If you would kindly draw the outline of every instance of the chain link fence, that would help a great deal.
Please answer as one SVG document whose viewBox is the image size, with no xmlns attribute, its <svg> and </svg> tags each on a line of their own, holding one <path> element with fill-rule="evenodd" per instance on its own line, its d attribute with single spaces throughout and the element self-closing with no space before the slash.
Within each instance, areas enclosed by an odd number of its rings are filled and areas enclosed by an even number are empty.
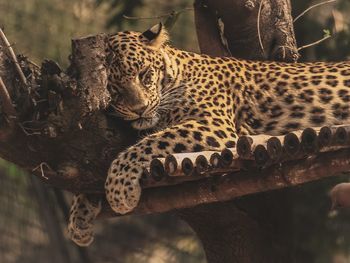
<svg viewBox="0 0 350 263">
<path fill-rule="evenodd" d="M 64 236 L 65 219 L 64 218 L 64 209 L 65 201 L 59 200 L 62 196 L 62 193 L 48 188 L 34 177 L 22 172 L 12 165 L 1 162 L 0 173 L 0 263 L 25 263 L 50 262 L 55 263 L 86 262 L 80 252 L 80 249 L 69 242 Z"/>
</svg>

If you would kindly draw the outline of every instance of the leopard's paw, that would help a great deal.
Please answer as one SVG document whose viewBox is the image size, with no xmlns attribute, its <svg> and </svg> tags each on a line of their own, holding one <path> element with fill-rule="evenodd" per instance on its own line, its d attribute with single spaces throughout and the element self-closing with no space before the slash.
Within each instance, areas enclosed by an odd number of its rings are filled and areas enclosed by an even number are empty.
<svg viewBox="0 0 350 263">
<path fill-rule="evenodd" d="M 129 167 L 126 172 L 122 165 L 117 165 L 113 162 L 109 171 L 105 186 L 106 192 L 106 197 L 112 209 L 117 213 L 121 214 L 125 214 L 133 210 L 137 205 L 139 201 L 141 194 L 141 187 L 139 182 L 142 175 L 142 169 L 139 167 Z"/>
<path fill-rule="evenodd" d="M 71 208 L 69 221 L 68 226 L 68 234 L 69 238 L 73 240 L 77 245 L 82 246 L 89 246 L 93 242 L 94 236 L 93 226 L 93 222 L 101 210 L 101 201 L 96 205 L 94 205 L 88 201 L 85 195 L 81 194 L 74 197 L 73 203 Z"/>
</svg>

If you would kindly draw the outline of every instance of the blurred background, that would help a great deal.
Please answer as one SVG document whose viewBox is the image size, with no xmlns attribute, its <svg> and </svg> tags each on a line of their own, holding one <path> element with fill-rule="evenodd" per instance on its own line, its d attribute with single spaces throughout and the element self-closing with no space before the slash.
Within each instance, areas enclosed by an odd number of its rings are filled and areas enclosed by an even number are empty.
<svg viewBox="0 0 350 263">
<path fill-rule="evenodd" d="M 0 263 L 26 263 L 37 262 L 68 263 L 72 262 L 117 263 L 148 262 L 152 263 L 175 262 L 204 263 L 205 257 L 202 247 L 192 231 L 186 224 L 170 214 L 137 217 L 131 216 L 119 219 L 99 222 L 96 227 L 97 236 L 92 246 L 88 248 L 79 248 L 66 238 L 65 228 L 70 196 L 58 190 L 45 187 L 34 178 L 22 172 L 13 165 L 0 160 Z M 173 46 L 192 51 L 198 51 L 193 20 L 192 1 L 186 0 L 161 1 L 157 0 L 0 0 L 0 26 L 4 29 L 16 52 L 24 54 L 39 64 L 45 58 L 54 59 L 65 68 L 68 64 L 71 38 L 102 32 L 114 32 L 122 30 L 135 30 L 142 31 L 161 20 L 165 20 L 171 12 L 177 11 L 178 16 L 170 33 Z M 294 200 L 294 226 L 295 262 L 345 263 L 350 261 L 350 211 L 331 212 L 328 192 L 337 182 L 348 181 L 346 175 L 298 187 L 291 190 Z M 299 47 L 319 40 L 330 34 L 329 39 L 301 51 L 303 61 L 325 60 L 330 61 L 350 59 L 350 0 L 339 0 L 334 3 L 315 8 L 294 23 Z M 318 1 L 292 1 L 294 17 Z M 124 15 L 130 16 L 139 19 L 126 19 Z"/>
</svg>

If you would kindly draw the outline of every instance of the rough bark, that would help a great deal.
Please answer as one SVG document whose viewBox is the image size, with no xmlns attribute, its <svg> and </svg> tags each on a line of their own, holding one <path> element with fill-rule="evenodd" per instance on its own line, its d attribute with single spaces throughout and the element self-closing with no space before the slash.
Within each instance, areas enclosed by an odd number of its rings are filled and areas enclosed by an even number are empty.
<svg viewBox="0 0 350 263">
<path fill-rule="evenodd" d="M 273 232 L 282 226 L 272 225 L 279 222 L 264 221 L 260 219 L 250 216 L 243 210 L 238 208 L 236 204 L 232 202 L 226 202 L 218 204 L 212 204 L 199 206 L 194 209 L 189 209 L 183 210 L 179 213 L 189 224 L 197 234 L 203 245 L 208 262 L 252 263 L 259 262 L 288 262 L 289 252 L 286 246 L 281 246 L 280 240 L 274 240 L 274 239 L 280 237 Z M 277 197 L 276 194 L 269 194 L 270 199 Z M 255 211 L 259 213 L 265 211 Z M 273 243 L 269 241 L 273 239 Z"/>
<path fill-rule="evenodd" d="M 72 40 L 73 51 L 71 59 L 71 67 L 64 73 L 55 62 L 45 60 L 41 68 L 33 65 L 26 58 L 21 57 L 19 62 L 27 79 L 27 85 L 21 83 L 13 61 L 4 42 L 0 40 L 0 76 L 3 80 L 13 102 L 17 113 L 16 119 L 12 120 L 6 116 L 2 102 L 2 120 L 0 127 L 0 156 L 5 159 L 20 166 L 29 172 L 35 173 L 48 183 L 75 192 L 83 188 L 96 187 L 101 188 L 110 163 L 117 154 L 135 141 L 137 137 L 137 133 L 130 129 L 127 124 L 119 120 L 110 118 L 105 110 L 109 99 L 109 95 L 106 89 L 107 77 L 107 71 L 105 63 L 105 35 Z"/>
<path fill-rule="evenodd" d="M 218 18 L 222 21 L 219 24 L 223 25 L 222 35 L 226 40 L 228 49 L 232 56 L 240 58 L 258 60 L 275 60 L 293 62 L 297 61 L 299 55 L 297 50 L 293 27 L 293 20 L 291 16 L 291 5 L 289 0 L 237 0 L 233 1 L 219 0 L 195 0 L 195 13 L 197 34 L 199 41 L 199 45 L 202 52 L 211 55 L 222 56 L 227 54 L 226 50 L 223 46 L 218 29 Z"/>
<path fill-rule="evenodd" d="M 292 262 L 291 225 L 291 204 L 288 191 L 264 193 L 234 201 L 204 205 L 180 212 L 180 216 L 193 228 L 201 240 L 209 263 L 247 262 Z M 291 5 L 289 0 L 278 1 L 272 0 L 238 0 L 232 1 L 224 0 L 195 1 L 196 23 L 202 22 L 197 18 L 211 15 L 211 21 L 215 20 L 212 16 L 219 16 L 224 26 L 222 34 L 226 39 L 229 52 L 235 57 L 258 60 L 275 60 L 291 62 L 295 62 L 299 56 L 297 50 L 291 15 Z M 200 30 L 204 28 L 197 25 L 197 33 L 200 44 L 201 52 L 213 55 L 225 55 L 221 39 L 215 30 Z M 211 42 L 217 44 L 205 44 L 208 38 Z M 202 12 L 206 9 L 203 5 L 211 11 Z M 202 5 L 202 10 L 198 7 Z"/>
</svg>

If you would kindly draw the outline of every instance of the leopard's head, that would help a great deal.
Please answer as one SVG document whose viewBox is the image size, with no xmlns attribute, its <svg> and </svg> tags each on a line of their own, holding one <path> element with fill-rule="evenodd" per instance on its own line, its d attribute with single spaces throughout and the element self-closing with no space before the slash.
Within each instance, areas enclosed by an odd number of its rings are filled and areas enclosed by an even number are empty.
<svg viewBox="0 0 350 263">
<path fill-rule="evenodd" d="M 143 33 L 126 31 L 117 33 L 109 38 L 109 56 L 110 72 L 109 76 L 108 87 L 112 97 L 112 105 L 115 115 L 132 122 L 132 126 L 136 129 L 147 129 L 156 125 L 159 119 L 159 115 L 158 108 L 161 101 L 161 91 L 165 74 L 165 66 L 163 49 L 168 39 L 167 33 L 162 24 L 157 24 Z"/>
</svg>

